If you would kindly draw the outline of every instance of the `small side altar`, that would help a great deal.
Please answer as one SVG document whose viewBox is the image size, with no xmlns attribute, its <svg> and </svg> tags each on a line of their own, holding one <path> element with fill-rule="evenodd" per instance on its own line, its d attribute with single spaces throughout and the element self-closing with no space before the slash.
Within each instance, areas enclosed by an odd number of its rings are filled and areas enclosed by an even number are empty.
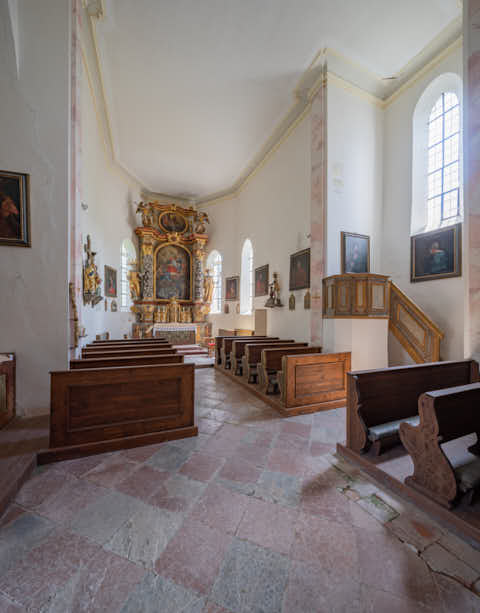
<svg viewBox="0 0 480 613">
<path fill-rule="evenodd" d="M 161 204 L 157 202 L 142 203 L 138 204 L 137 213 L 141 214 L 142 225 L 136 228 L 135 232 L 139 241 L 139 262 L 135 264 L 137 268 L 129 273 L 131 294 L 134 304 L 131 310 L 135 313 L 136 321 L 133 325 L 132 334 L 134 338 L 147 337 L 158 334 L 159 330 L 185 337 L 189 336 L 189 342 L 198 342 L 203 336 L 202 332 L 206 325 L 206 316 L 210 309 L 211 295 L 213 281 L 208 271 L 204 271 L 205 247 L 208 241 L 208 236 L 206 232 L 207 214 L 197 211 L 192 207 L 187 209 L 173 204 Z"/>
</svg>

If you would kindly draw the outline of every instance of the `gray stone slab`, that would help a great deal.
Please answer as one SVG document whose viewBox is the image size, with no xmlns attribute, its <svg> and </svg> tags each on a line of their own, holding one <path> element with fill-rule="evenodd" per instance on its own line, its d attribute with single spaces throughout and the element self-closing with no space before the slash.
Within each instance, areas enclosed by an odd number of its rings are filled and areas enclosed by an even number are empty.
<svg viewBox="0 0 480 613">
<path fill-rule="evenodd" d="M 422 558 L 434 572 L 449 576 L 470 588 L 479 577 L 479 573 L 466 564 L 461 560 L 438 544 L 435 543 L 426 549 L 421 555 Z"/>
<path fill-rule="evenodd" d="M 218 604 L 236 613 L 278 613 L 281 609 L 283 596 L 287 581 L 289 565 L 289 560 L 285 556 L 235 538 L 226 555 L 218 577 L 214 585 L 211 598 Z"/>
<path fill-rule="evenodd" d="M 300 503 L 302 486 L 300 478 L 283 473 L 264 470 L 261 475 L 255 488 L 254 497 L 270 502 L 282 504 L 288 506 L 295 507 Z"/>
<path fill-rule="evenodd" d="M 103 545 L 117 532 L 121 526 L 141 508 L 143 504 L 140 500 L 119 492 L 111 491 L 96 500 L 81 510 L 74 517 L 69 525 L 69 529 L 76 533 L 91 539 Z"/>
<path fill-rule="evenodd" d="M 208 442 L 210 436 L 202 433 L 200 433 L 194 437 L 190 437 L 178 440 L 168 442 L 164 445 L 171 447 L 174 447 L 184 451 L 185 452 L 192 452 L 199 449 L 203 448 Z"/>
<path fill-rule="evenodd" d="M 148 460 L 147 464 L 159 469 L 172 471 L 177 470 L 187 461 L 192 452 L 193 449 L 183 448 L 173 445 L 164 445 Z"/>
<path fill-rule="evenodd" d="M 199 595 L 180 586 L 173 582 L 151 572 L 143 580 L 131 593 L 126 603 L 119 613 L 202 613 L 205 603 L 205 597 Z"/>
<path fill-rule="evenodd" d="M 54 529 L 54 524 L 46 519 L 34 514 L 26 513 L 8 524 L 0 530 L 0 575 L 2 575 L 27 553 L 30 549 L 46 538 Z"/>
<path fill-rule="evenodd" d="M 164 550 L 183 520 L 183 514 L 175 513 L 143 503 L 141 508 L 124 524 L 120 528 L 106 544 L 105 549 L 109 550 L 134 562 L 139 563 L 146 567 L 152 568 L 156 560 Z"/>
</svg>

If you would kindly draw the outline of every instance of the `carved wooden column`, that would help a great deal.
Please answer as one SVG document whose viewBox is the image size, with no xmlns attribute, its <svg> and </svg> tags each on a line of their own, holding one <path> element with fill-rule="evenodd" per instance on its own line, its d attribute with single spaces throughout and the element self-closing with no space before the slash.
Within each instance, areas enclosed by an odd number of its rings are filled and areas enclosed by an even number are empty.
<svg viewBox="0 0 480 613">
<path fill-rule="evenodd" d="M 141 242 L 141 263 L 142 285 L 142 298 L 145 300 L 153 300 L 154 296 L 153 279 L 154 272 L 153 261 L 153 244 L 145 237 Z"/>
</svg>

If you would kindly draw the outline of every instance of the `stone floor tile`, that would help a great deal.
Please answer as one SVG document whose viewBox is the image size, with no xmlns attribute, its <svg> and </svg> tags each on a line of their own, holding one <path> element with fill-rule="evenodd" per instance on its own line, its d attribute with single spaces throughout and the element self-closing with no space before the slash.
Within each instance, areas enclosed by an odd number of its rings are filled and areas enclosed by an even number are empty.
<svg viewBox="0 0 480 613">
<path fill-rule="evenodd" d="M 282 433 L 293 434 L 309 439 L 311 431 L 311 425 L 309 422 L 308 424 L 290 420 L 286 420 L 282 427 L 281 431 Z"/>
<path fill-rule="evenodd" d="M 273 444 L 273 448 L 283 451 L 287 451 L 296 453 L 307 454 L 309 449 L 309 442 L 308 438 L 292 433 L 280 432 Z"/>
<path fill-rule="evenodd" d="M 172 446 L 186 452 L 192 453 L 199 450 L 204 448 L 211 440 L 211 436 L 207 434 L 200 433 L 195 436 L 182 439 L 177 439 L 163 443 L 168 446 Z"/>
<path fill-rule="evenodd" d="M 257 500 L 251 500 L 237 530 L 236 535 L 239 538 L 248 540 L 263 547 L 288 555 L 294 538 L 295 528 L 295 522 L 298 514 L 297 510 L 290 509 L 268 502 Z"/>
<path fill-rule="evenodd" d="M 335 450 L 335 446 L 330 444 L 324 443 L 317 441 L 311 441 L 310 446 L 310 454 L 315 457 L 318 456 L 322 456 L 331 453 Z"/>
<path fill-rule="evenodd" d="M 221 531 L 187 519 L 155 563 L 155 569 L 157 573 L 182 585 L 186 588 L 204 594 L 208 593 L 213 585 L 226 551 L 232 540 L 230 536 Z"/>
<path fill-rule="evenodd" d="M 191 451 L 187 449 L 183 449 L 177 446 L 171 445 L 163 445 L 154 455 L 149 458 L 146 464 L 158 469 L 168 471 L 174 471 L 179 469 L 187 460 L 191 456 Z"/>
<path fill-rule="evenodd" d="M 55 464 L 58 469 L 72 474 L 77 477 L 81 477 L 98 465 L 102 464 L 105 460 L 111 457 L 114 454 L 110 452 L 108 453 L 100 454 L 89 456 L 82 458 L 64 461 Z"/>
<path fill-rule="evenodd" d="M 136 467 L 132 473 L 125 479 L 116 484 L 115 489 L 123 493 L 133 497 L 138 498 L 146 502 L 159 490 L 165 480 L 170 477 L 170 473 L 166 471 L 157 470 L 147 465 L 141 465 Z"/>
<path fill-rule="evenodd" d="M 172 581 L 171 581 L 152 572 L 146 575 L 141 583 L 131 592 L 127 601 L 120 611 L 120 613 L 202 613 L 205 603 L 205 597 L 188 590 Z"/>
<path fill-rule="evenodd" d="M 242 442 L 245 444 L 257 445 L 266 449 L 270 448 L 277 434 L 266 430 L 256 429 L 248 427 L 245 437 Z"/>
<path fill-rule="evenodd" d="M 171 511 L 178 512 L 187 512 L 197 499 L 198 499 L 205 489 L 206 485 L 198 481 L 194 481 L 183 475 L 175 474 L 163 482 L 160 488 L 149 500 L 149 504 Z"/>
<path fill-rule="evenodd" d="M 44 540 L 53 532 L 55 527 L 53 523 L 46 519 L 37 515 L 30 513 L 25 513 L 20 516 L 0 529 L 0 576 L 4 574 L 33 547 Z"/>
<path fill-rule="evenodd" d="M 102 496 L 106 494 L 108 490 L 82 479 L 76 479 L 73 481 L 66 479 L 63 486 L 56 495 L 48 498 L 37 508 L 37 512 L 55 522 L 60 523 L 69 522 L 79 511 L 97 500 Z"/>
<path fill-rule="evenodd" d="M 252 462 L 243 459 L 237 456 L 234 457 L 227 460 L 219 474 L 220 478 L 243 483 L 248 483 L 253 484 L 257 482 L 261 474 L 262 470 Z"/>
<path fill-rule="evenodd" d="M 434 579 L 439 591 L 441 601 L 442 601 L 444 613 L 478 613 L 480 610 L 480 597 L 465 588 L 458 582 L 448 577 L 434 573 Z"/>
<path fill-rule="evenodd" d="M 480 551 L 470 546 L 469 544 L 450 533 L 445 533 L 439 540 L 440 545 L 462 560 L 480 574 Z"/>
<path fill-rule="evenodd" d="M 27 610 L 22 606 L 12 602 L 4 596 L 0 595 L 0 613 L 23 613 Z"/>
<path fill-rule="evenodd" d="M 145 567 L 152 568 L 156 560 L 161 554 L 183 521 L 183 516 L 179 513 L 175 513 L 146 504 L 142 504 L 141 508 L 124 524 L 120 528 L 104 546 L 104 548 Z"/>
<path fill-rule="evenodd" d="M 222 426 L 222 423 L 214 420 L 206 419 L 198 419 L 198 429 L 200 433 L 212 435 L 216 433 Z"/>
<path fill-rule="evenodd" d="M 425 549 L 421 555 L 422 559 L 427 563 L 431 570 L 448 576 L 460 582 L 466 586 L 471 587 L 479 577 L 479 573 L 466 564 L 461 560 L 438 544 L 434 543 Z"/>
<path fill-rule="evenodd" d="M 441 610 L 434 607 L 427 606 L 417 601 L 411 599 L 407 597 L 401 598 L 391 593 L 382 590 L 380 585 L 376 587 L 366 586 L 361 587 L 363 607 L 362 611 L 365 613 L 383 613 L 384 611 L 390 613 L 437 613 Z"/>
<path fill-rule="evenodd" d="M 385 523 L 385 527 L 398 537 L 402 541 L 414 547 L 417 551 L 421 552 L 427 547 L 442 537 L 442 532 L 425 517 L 411 513 L 403 513 L 389 522 Z"/>
<path fill-rule="evenodd" d="M 270 453 L 267 463 L 266 468 L 271 471 L 277 472 L 281 472 L 295 476 L 302 474 L 304 468 L 305 462 L 304 456 L 292 450 L 284 450 L 277 448 L 273 448 Z"/>
<path fill-rule="evenodd" d="M 302 483 L 299 477 L 279 472 L 264 470 L 255 486 L 255 490 L 254 497 L 291 507 L 295 507 L 299 505 L 301 498 Z"/>
<path fill-rule="evenodd" d="M 142 503 L 140 500 L 115 491 L 108 491 L 105 495 L 98 498 L 85 507 L 76 514 L 68 525 L 71 530 L 77 534 L 84 536 L 97 542 L 103 544 L 108 541 L 119 528 L 141 507 Z"/>
<path fill-rule="evenodd" d="M 326 519 L 309 515 L 301 512 L 295 525 L 295 536 L 291 556 L 295 560 L 307 563 L 320 568 L 327 574 L 332 585 L 337 581 L 341 581 L 343 577 L 348 577 L 353 580 L 357 581 L 359 560 L 354 529 L 350 526 Z"/>
<path fill-rule="evenodd" d="M 121 453 L 116 453 L 107 459 L 102 463 L 86 473 L 83 478 L 98 485 L 109 488 L 113 487 L 118 483 L 128 477 L 138 467 L 138 463 L 128 460 Z"/>
<path fill-rule="evenodd" d="M 16 502 L 26 508 L 30 509 L 34 509 L 49 497 L 58 492 L 64 483 L 66 476 L 63 472 L 54 469 L 43 472 L 37 471 L 22 487 L 15 498 Z"/>
<path fill-rule="evenodd" d="M 228 458 L 235 454 L 236 451 L 240 444 L 238 441 L 233 441 L 230 439 L 222 437 L 220 434 L 217 434 L 212 437 L 212 439 L 206 447 L 205 450 L 208 454 L 216 456 L 223 458 Z"/>
<path fill-rule="evenodd" d="M 207 488 L 203 495 L 194 507 L 191 513 L 191 518 L 214 528 L 230 533 L 234 534 L 251 499 L 243 495 L 234 493 L 212 482 Z"/>
<path fill-rule="evenodd" d="M 329 576 L 322 568 L 298 561 L 292 561 L 282 609 L 282 613 L 364 613 L 361 597 L 361 589 L 358 583 L 345 576 L 340 583 L 331 584 Z M 384 613 L 384 609 L 378 609 L 378 613 Z"/>
<path fill-rule="evenodd" d="M 159 444 L 148 445 L 137 447 L 132 448 L 121 451 L 121 454 L 127 458 L 132 461 L 143 463 L 147 460 L 159 450 L 164 443 L 157 443 Z"/>
<path fill-rule="evenodd" d="M 385 523 L 390 521 L 399 515 L 396 510 L 390 507 L 378 497 L 375 495 L 371 496 L 358 500 L 357 504 L 373 516 L 380 522 Z"/>
<path fill-rule="evenodd" d="M 301 501 L 301 510 L 305 513 L 318 516 L 341 523 L 351 524 L 350 506 L 344 495 L 337 490 L 327 479 L 320 477 L 319 478 L 305 481 L 302 488 Z"/>
<path fill-rule="evenodd" d="M 218 604 L 237 613 L 278 613 L 281 609 L 282 600 L 287 580 L 289 561 L 287 557 L 245 541 L 234 539 L 226 555 L 218 577 L 212 591 L 211 599 Z"/>
<path fill-rule="evenodd" d="M 181 468 L 179 472 L 194 480 L 206 482 L 210 481 L 218 470 L 220 470 L 226 460 L 220 458 L 200 452 L 201 453 L 194 453 L 189 459 Z"/>
<path fill-rule="evenodd" d="M 48 607 L 48 613 L 55 613 L 100 611 L 104 613 L 117 613 L 125 603 L 129 594 L 141 581 L 145 575 L 145 571 L 140 567 L 121 557 L 100 549 L 88 563 L 77 568 L 65 585 L 57 591 Z"/>
<path fill-rule="evenodd" d="M 255 493 L 256 484 L 237 481 L 232 481 L 227 479 L 223 479 L 217 476 L 215 480 L 216 484 L 231 491 L 242 494 L 246 496 L 253 497 Z"/>
<path fill-rule="evenodd" d="M 228 423 L 224 423 L 218 433 L 221 437 L 235 441 L 242 442 L 244 441 L 248 434 L 248 428 L 241 426 Z"/>
<path fill-rule="evenodd" d="M 270 450 L 270 448 L 258 443 L 250 444 L 252 443 L 239 443 L 234 455 L 231 457 L 245 460 L 259 467 L 263 468 L 266 464 Z"/>
<path fill-rule="evenodd" d="M 26 512 L 23 508 L 14 503 L 12 503 L 7 509 L 4 514 L 0 518 L 0 529 L 15 520 Z"/>
</svg>

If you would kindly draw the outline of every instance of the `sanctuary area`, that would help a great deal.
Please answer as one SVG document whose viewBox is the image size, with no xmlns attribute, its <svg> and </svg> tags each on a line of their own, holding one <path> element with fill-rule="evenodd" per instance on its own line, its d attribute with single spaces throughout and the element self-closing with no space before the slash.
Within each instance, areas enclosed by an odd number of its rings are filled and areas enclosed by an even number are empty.
<svg viewBox="0 0 480 613">
<path fill-rule="evenodd" d="M 341 0 L 223 0 L 0 0 L 0 282 L 0 613 L 154 613 L 452 613 L 480 611 L 480 265 L 480 0 Z"/>
</svg>

